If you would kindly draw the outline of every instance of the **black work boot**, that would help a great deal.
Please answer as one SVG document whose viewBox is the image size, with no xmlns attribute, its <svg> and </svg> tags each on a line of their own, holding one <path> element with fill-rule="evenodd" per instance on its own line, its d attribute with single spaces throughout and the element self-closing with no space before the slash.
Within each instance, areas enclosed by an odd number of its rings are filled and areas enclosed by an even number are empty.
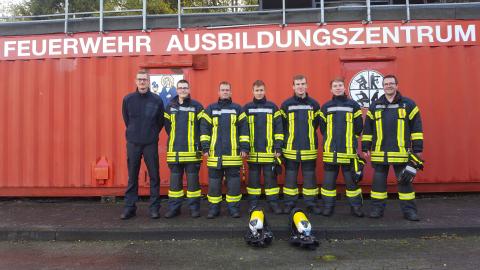
<svg viewBox="0 0 480 270">
<path fill-rule="evenodd" d="M 370 218 L 382 218 L 384 213 L 384 209 L 379 207 L 373 207 L 370 212 L 369 215 Z"/>
<path fill-rule="evenodd" d="M 220 206 L 217 204 L 211 204 L 209 208 L 209 210 L 207 216 L 208 219 L 213 219 L 219 216 L 220 212 Z"/>
<path fill-rule="evenodd" d="M 322 213 L 322 209 L 316 204 L 312 204 L 307 206 L 307 210 L 308 212 L 316 215 L 320 215 Z"/>
<path fill-rule="evenodd" d="M 274 214 L 278 215 L 283 213 L 283 212 L 278 203 L 276 202 L 269 202 L 270 209 Z"/>
<path fill-rule="evenodd" d="M 363 214 L 362 207 L 360 206 L 351 206 L 350 211 L 351 209 L 351 214 L 356 217 L 364 217 L 364 212 Z"/>
<path fill-rule="evenodd" d="M 321 212 L 322 215 L 328 217 L 332 216 L 334 212 L 334 207 L 332 206 L 325 206 Z"/>
<path fill-rule="evenodd" d="M 417 208 L 415 203 L 414 200 L 403 200 L 400 202 L 400 206 L 404 216 L 404 218 L 410 221 L 419 221 L 420 219 L 417 214 Z"/>
<path fill-rule="evenodd" d="M 169 209 L 164 215 L 165 218 L 172 218 L 177 216 L 180 215 L 180 211 L 181 212 L 179 208 L 174 208 L 176 209 Z"/>
<path fill-rule="evenodd" d="M 120 217 L 120 219 L 125 220 L 132 218 L 136 216 L 136 210 L 134 209 L 125 208 Z"/>
</svg>

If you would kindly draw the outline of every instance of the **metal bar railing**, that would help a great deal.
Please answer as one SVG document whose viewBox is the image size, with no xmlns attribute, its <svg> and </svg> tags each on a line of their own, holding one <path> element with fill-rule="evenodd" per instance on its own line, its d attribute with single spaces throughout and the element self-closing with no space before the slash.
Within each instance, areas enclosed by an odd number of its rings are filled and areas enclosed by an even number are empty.
<svg viewBox="0 0 480 270">
<path fill-rule="evenodd" d="M 100 5 L 99 9 L 100 14 L 99 25 L 99 32 L 102 33 L 104 32 L 103 24 L 104 18 L 104 0 L 100 0 Z"/>
<path fill-rule="evenodd" d="M 178 18 L 177 29 L 182 29 L 182 24 L 181 19 L 182 9 L 181 0 L 178 0 L 177 13 L 178 11 Z"/>
<path fill-rule="evenodd" d="M 147 31 L 147 24 L 146 20 L 147 14 L 147 0 L 143 0 L 142 9 L 142 30 L 143 32 Z"/>
<path fill-rule="evenodd" d="M 65 16 L 64 21 L 65 19 L 64 26 L 64 33 L 67 34 L 68 34 L 68 8 L 69 4 L 68 0 L 65 0 L 65 5 L 64 10 Z"/>
<path fill-rule="evenodd" d="M 320 24 L 323 25 L 325 24 L 325 8 L 324 4 L 325 6 L 324 0 L 321 0 L 320 3 L 321 19 L 321 20 Z"/>
<path fill-rule="evenodd" d="M 410 5 L 409 0 L 406 0 L 405 7 L 406 5 L 406 13 L 407 19 L 406 17 L 406 22 L 409 22 L 411 20 L 410 13 Z"/>
<path fill-rule="evenodd" d="M 370 0 L 366 0 L 367 12 L 367 23 L 371 23 L 372 19 L 371 21 L 371 4 Z"/>
<path fill-rule="evenodd" d="M 183 7 L 183 10 L 195 10 L 212 9 L 222 9 L 237 8 L 235 9 L 244 8 L 257 8 L 260 6 L 258 5 L 234 5 L 230 6 L 210 6 L 212 7 L 207 6 L 189 7 Z"/>
<path fill-rule="evenodd" d="M 285 0 L 282 0 L 282 26 L 286 26 L 286 13 Z"/>
</svg>

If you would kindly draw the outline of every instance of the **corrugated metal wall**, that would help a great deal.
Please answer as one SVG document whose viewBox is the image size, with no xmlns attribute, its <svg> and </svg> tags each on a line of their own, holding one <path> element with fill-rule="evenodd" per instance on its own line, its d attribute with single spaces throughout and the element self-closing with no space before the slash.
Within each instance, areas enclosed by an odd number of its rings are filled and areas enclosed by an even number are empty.
<svg viewBox="0 0 480 270">
<path fill-rule="evenodd" d="M 115 57 L 4 61 L 0 63 L 0 196 L 76 196 L 117 195 L 122 194 L 127 181 L 124 129 L 121 113 L 122 97 L 134 88 L 135 71 L 141 66 L 155 68 L 151 63 L 161 64 L 167 58 L 159 56 L 142 56 L 138 57 Z M 330 98 L 328 83 L 334 76 L 345 75 L 342 59 L 362 57 L 366 66 L 382 55 L 390 59 L 391 68 L 399 76 L 401 93 L 416 100 L 424 121 L 426 170 L 417 177 L 417 191 L 480 191 L 480 169 L 477 163 L 476 153 L 480 153 L 480 143 L 478 119 L 480 115 L 480 77 L 477 72 L 480 65 L 480 46 L 458 46 L 454 47 L 413 47 L 306 51 L 208 55 L 208 69 L 182 68 L 186 78 L 192 83 L 192 95 L 206 106 L 217 99 L 217 84 L 224 79 L 232 83 L 234 101 L 242 105 L 251 100 L 251 83 L 258 78 L 267 83 L 267 97 L 279 105 L 284 100 L 292 95 L 291 79 L 294 74 L 305 74 L 308 79 L 310 95 L 322 104 Z M 111 165 L 110 178 L 101 186 L 92 176 L 92 165 L 102 156 L 106 157 Z M 166 193 L 168 182 L 168 172 L 164 157 L 166 136 L 162 134 L 160 143 L 161 163 L 162 193 Z M 206 167 L 202 167 L 201 182 L 207 183 Z M 140 178 L 142 187 L 148 186 L 143 169 Z M 174 68 L 175 59 L 183 56 L 168 57 L 168 61 Z M 319 161 L 318 177 L 321 184 L 322 167 Z M 364 185 L 370 183 L 371 173 L 369 169 Z M 147 195 L 147 189 L 143 188 L 142 193 Z M 391 185 L 395 181 L 390 177 Z"/>
</svg>

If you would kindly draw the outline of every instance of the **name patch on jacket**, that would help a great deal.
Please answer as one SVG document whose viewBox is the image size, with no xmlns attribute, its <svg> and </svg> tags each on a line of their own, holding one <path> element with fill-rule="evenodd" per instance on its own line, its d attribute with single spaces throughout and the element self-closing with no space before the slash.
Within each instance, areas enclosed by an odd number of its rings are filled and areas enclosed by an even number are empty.
<svg viewBox="0 0 480 270">
<path fill-rule="evenodd" d="M 254 109 L 248 109 L 248 112 L 251 113 L 273 113 L 273 110 L 269 108 L 256 108 Z"/>
<path fill-rule="evenodd" d="M 171 111 L 180 111 L 195 112 L 195 107 L 183 107 L 173 108 L 172 106 Z"/>
<path fill-rule="evenodd" d="M 329 107 L 327 110 L 327 112 L 335 112 L 339 111 L 344 112 L 353 112 L 353 108 L 349 107 L 340 106 L 336 106 L 334 107 Z"/>
<path fill-rule="evenodd" d="M 212 115 L 216 115 L 229 114 L 236 114 L 237 112 L 236 110 L 230 109 L 224 109 L 220 110 L 214 110 L 212 111 Z"/>
<path fill-rule="evenodd" d="M 379 109 L 394 108 L 398 108 L 400 107 L 399 104 L 388 104 L 387 106 L 385 105 L 376 105 L 376 107 L 374 108 Z"/>
<path fill-rule="evenodd" d="M 288 106 L 288 110 L 290 111 L 295 110 L 313 110 L 313 107 L 310 105 L 291 105 L 293 106 Z"/>
</svg>

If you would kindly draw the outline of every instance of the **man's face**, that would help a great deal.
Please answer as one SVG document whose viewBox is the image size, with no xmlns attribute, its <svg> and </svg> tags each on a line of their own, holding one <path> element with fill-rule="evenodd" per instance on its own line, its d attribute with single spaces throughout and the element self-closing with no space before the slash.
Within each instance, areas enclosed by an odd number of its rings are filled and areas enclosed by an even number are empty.
<svg viewBox="0 0 480 270">
<path fill-rule="evenodd" d="M 136 84 L 137 88 L 140 93 L 146 93 L 148 89 L 149 85 L 149 79 L 147 74 L 137 74 L 136 79 Z"/>
<path fill-rule="evenodd" d="M 294 91 L 296 96 L 303 97 L 305 96 L 307 89 L 307 83 L 305 78 L 304 78 L 300 80 L 294 80 L 293 87 Z"/>
<path fill-rule="evenodd" d="M 387 78 L 383 80 L 383 85 L 385 94 L 388 96 L 394 96 L 398 89 L 398 87 L 397 83 L 396 83 L 394 78 Z"/>
<path fill-rule="evenodd" d="M 265 96 L 265 86 L 263 85 L 259 86 L 254 86 L 253 88 L 253 92 L 254 98 L 259 100 L 264 98 Z"/>
<path fill-rule="evenodd" d="M 332 81 L 331 92 L 334 96 L 343 96 L 345 93 L 345 89 L 344 84 L 345 83 L 341 82 L 334 81 L 333 83 Z"/>
<path fill-rule="evenodd" d="M 177 94 L 181 99 L 185 99 L 190 93 L 190 89 L 188 84 L 186 83 L 178 83 L 177 86 L 176 90 Z"/>
<path fill-rule="evenodd" d="M 219 88 L 219 95 L 220 99 L 227 99 L 231 98 L 232 93 L 231 92 L 230 85 L 226 84 L 221 84 Z"/>
</svg>

